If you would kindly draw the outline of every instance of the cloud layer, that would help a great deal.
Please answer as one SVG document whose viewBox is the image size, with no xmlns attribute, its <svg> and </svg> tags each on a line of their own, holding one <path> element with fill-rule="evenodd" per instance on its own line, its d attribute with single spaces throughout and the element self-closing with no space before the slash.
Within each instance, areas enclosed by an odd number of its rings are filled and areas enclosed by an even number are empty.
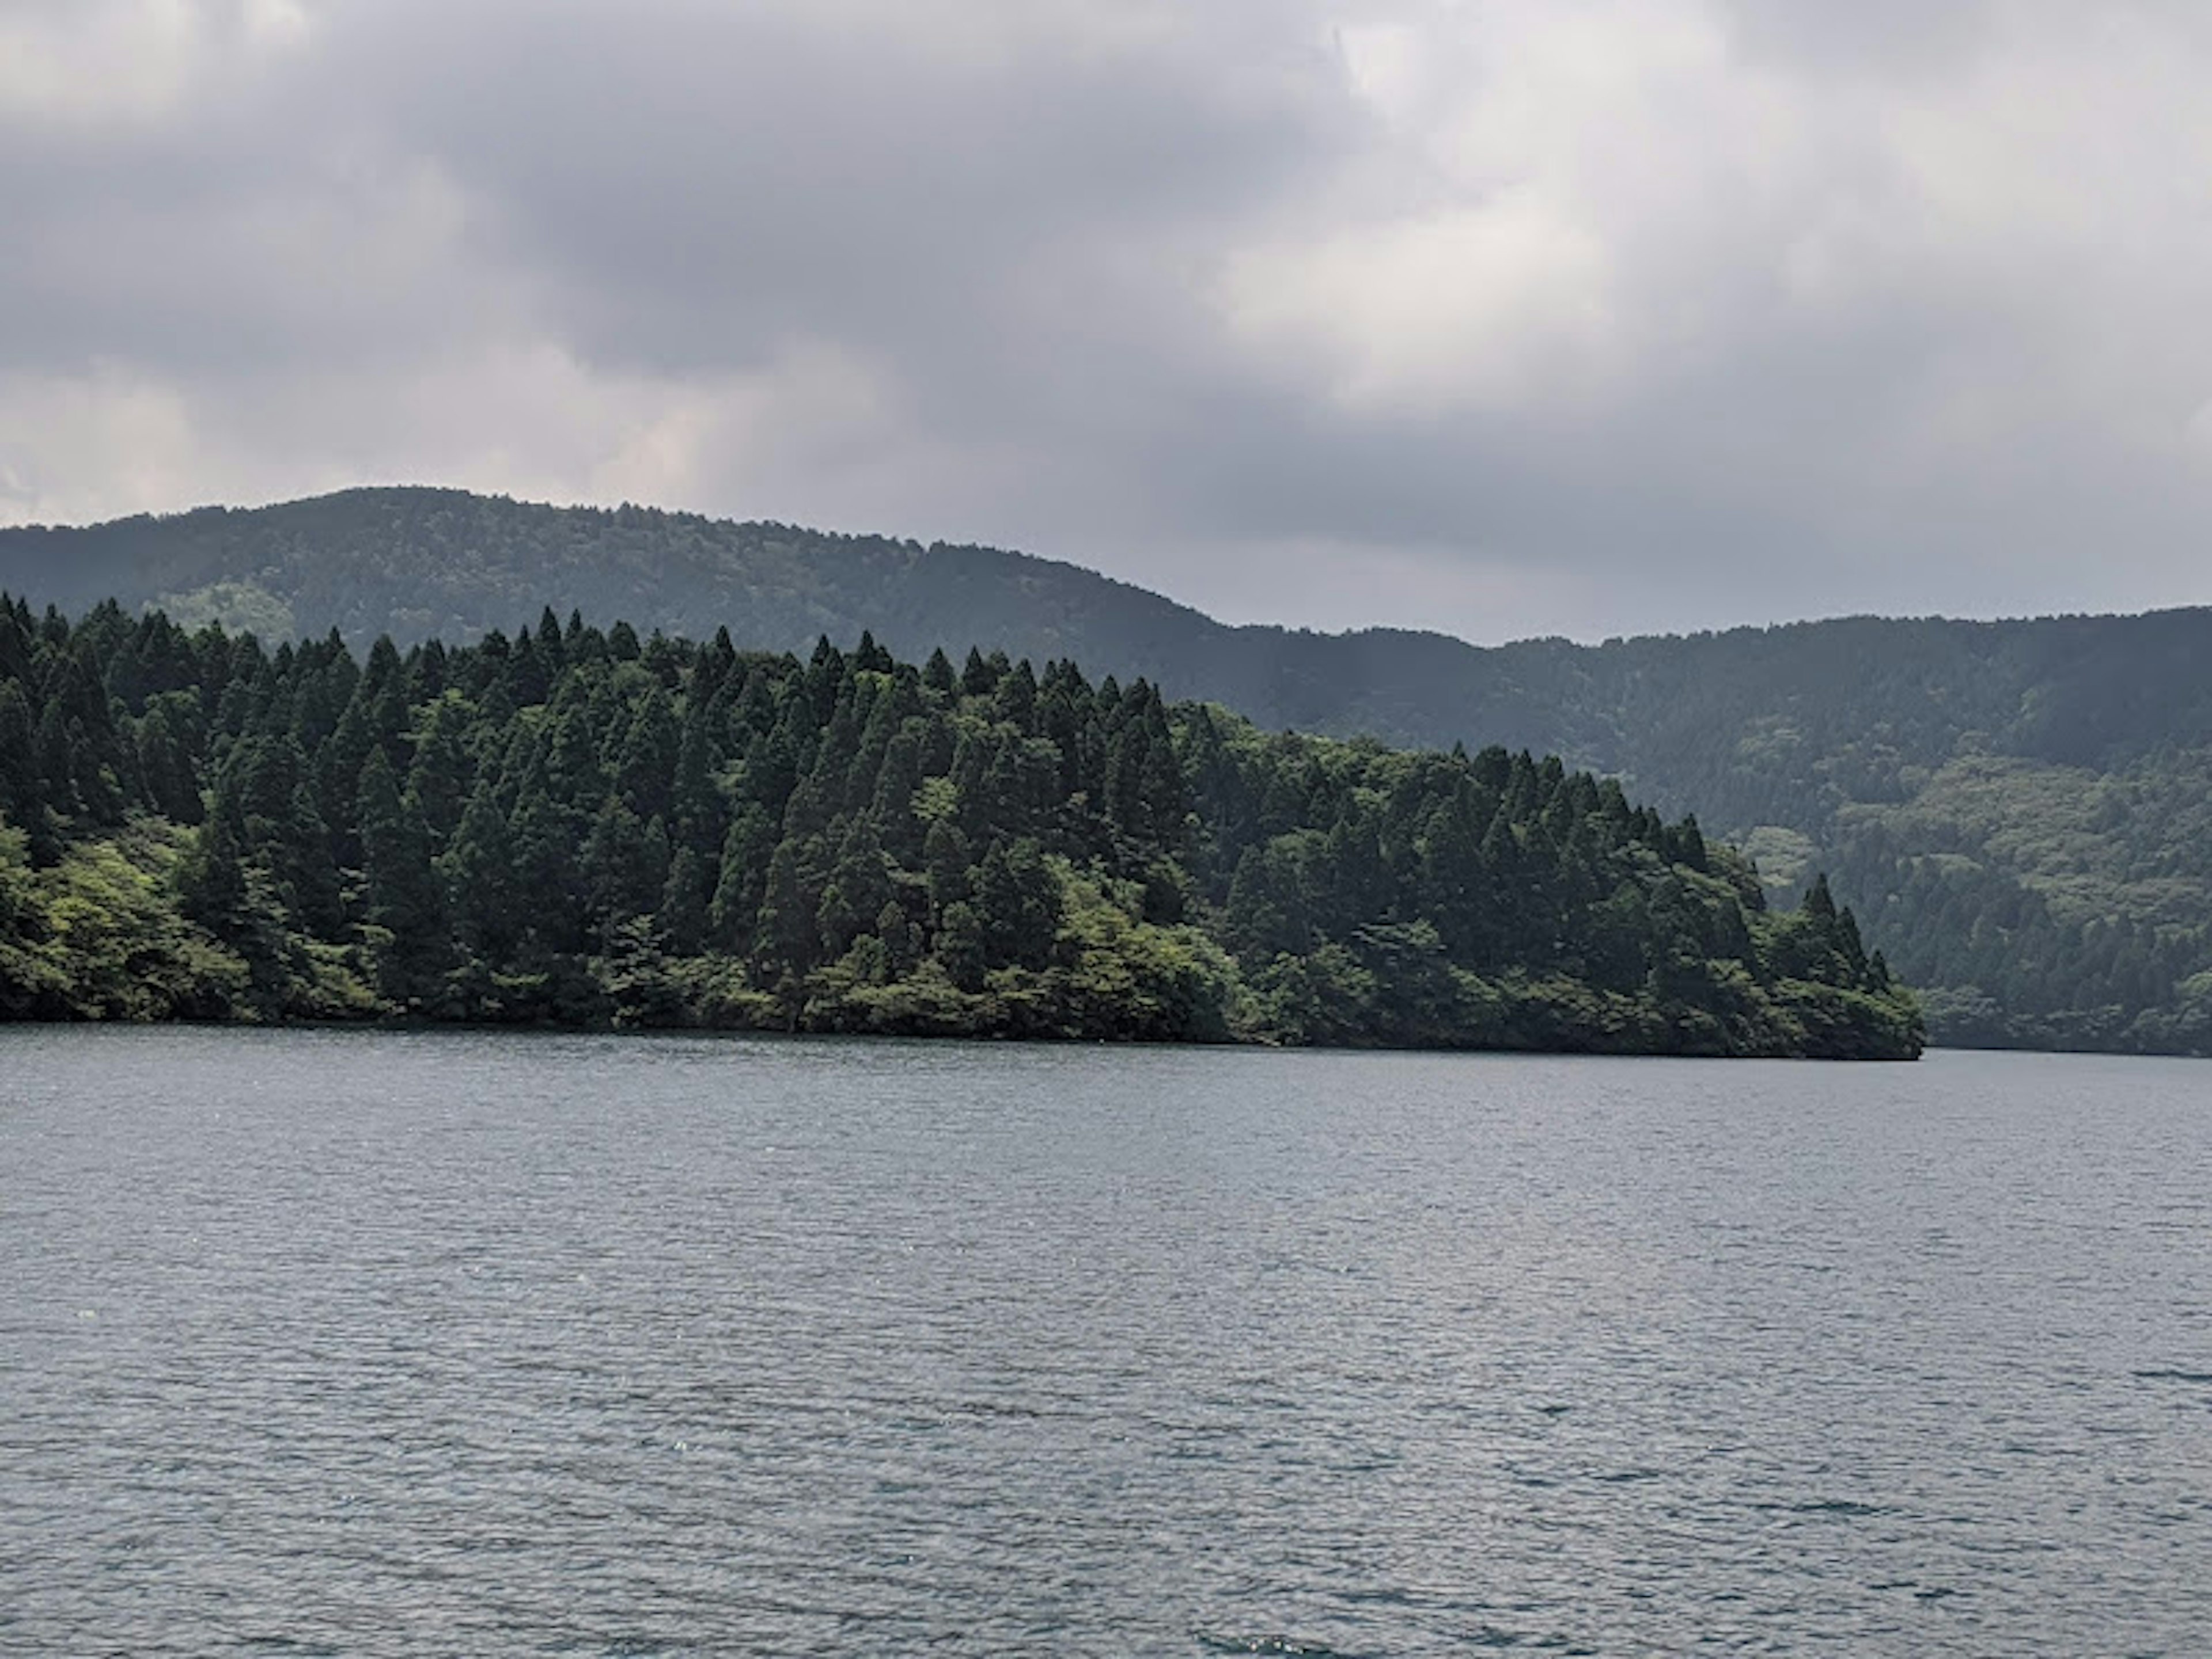
<svg viewBox="0 0 2212 1659">
<path fill-rule="evenodd" d="M 2212 278 L 2212 31 L 2196 6 L 1605 0 L 13 0 L 0 21 L 0 520 L 72 520 L 388 479 L 447 482 L 559 500 L 621 500 L 1011 545 L 1093 564 L 1236 617 L 1437 626 L 1478 638 L 1678 629 L 1853 611 L 1997 613 L 2212 601 L 2212 331 L 2201 318 Z"/>
</svg>

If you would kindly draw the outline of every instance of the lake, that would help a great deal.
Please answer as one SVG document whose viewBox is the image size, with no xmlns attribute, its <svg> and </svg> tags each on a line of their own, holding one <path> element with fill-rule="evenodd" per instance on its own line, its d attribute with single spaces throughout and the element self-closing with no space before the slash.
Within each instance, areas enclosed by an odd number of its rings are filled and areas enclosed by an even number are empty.
<svg viewBox="0 0 2212 1659">
<path fill-rule="evenodd" d="M 1907 1066 L 473 1034 L 0 1028 L 0 1651 L 150 1654 L 1230 1653 L 2201 1653 L 2212 1626 L 2212 1066 L 2193 1062 L 1941 1053 Z"/>
</svg>

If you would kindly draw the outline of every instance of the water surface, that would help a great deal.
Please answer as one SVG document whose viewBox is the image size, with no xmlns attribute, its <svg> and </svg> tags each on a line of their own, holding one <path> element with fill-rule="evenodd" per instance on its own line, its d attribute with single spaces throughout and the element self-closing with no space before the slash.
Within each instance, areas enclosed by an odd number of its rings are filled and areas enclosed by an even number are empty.
<svg viewBox="0 0 2212 1659">
<path fill-rule="evenodd" d="M 1942 1054 L 1906 1067 L 605 1037 L 9 1029 L 0 1046 L 0 1650 L 52 1653 L 1446 1652 L 1964 1654 L 2201 1652 L 2212 1614 L 2212 1069 L 2196 1062 Z"/>
</svg>

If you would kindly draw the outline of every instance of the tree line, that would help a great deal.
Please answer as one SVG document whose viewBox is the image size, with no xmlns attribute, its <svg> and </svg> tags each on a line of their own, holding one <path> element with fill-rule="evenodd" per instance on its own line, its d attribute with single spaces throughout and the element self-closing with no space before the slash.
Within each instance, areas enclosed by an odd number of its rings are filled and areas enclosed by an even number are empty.
<svg viewBox="0 0 2212 1659">
<path fill-rule="evenodd" d="M 1726 1054 L 1912 1054 L 1921 1043 L 1917 1006 L 1818 879 L 1796 912 L 1772 912 L 1747 860 L 1629 799 L 1617 783 L 1522 752 L 1413 751 L 1259 729 L 1214 706 L 1165 702 L 1151 684 L 981 653 L 901 663 L 866 634 L 850 651 L 822 641 L 805 659 L 555 617 L 464 647 L 379 640 L 360 658 L 337 636 L 284 645 L 100 604 L 76 622 L 0 594 L 0 1013 L 18 1018 L 349 1018 Z"/>
</svg>

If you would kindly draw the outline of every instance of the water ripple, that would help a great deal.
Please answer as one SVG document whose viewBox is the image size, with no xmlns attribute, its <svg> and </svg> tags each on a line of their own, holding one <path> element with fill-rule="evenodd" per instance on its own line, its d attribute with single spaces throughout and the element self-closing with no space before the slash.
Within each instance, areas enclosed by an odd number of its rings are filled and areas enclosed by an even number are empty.
<svg viewBox="0 0 2212 1659">
<path fill-rule="evenodd" d="M 0 1651 L 162 1654 L 1158 1653 L 2193 1653 L 2212 1618 L 2212 1239 L 2201 1066 L 1946 1054 L 1913 1069 L 497 1036 L 13 1030 L 0 1045 Z"/>
</svg>

